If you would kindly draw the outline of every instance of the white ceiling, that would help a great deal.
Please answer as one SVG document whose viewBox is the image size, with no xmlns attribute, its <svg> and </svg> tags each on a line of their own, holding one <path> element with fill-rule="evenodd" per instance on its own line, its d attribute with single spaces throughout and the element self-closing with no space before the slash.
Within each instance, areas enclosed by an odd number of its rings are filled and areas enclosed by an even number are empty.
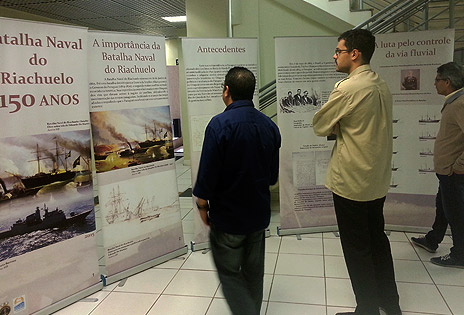
<svg viewBox="0 0 464 315">
<path fill-rule="evenodd" d="M 149 34 L 170 37 L 175 37 L 185 35 L 186 22 L 172 23 L 164 20 L 162 17 L 169 16 L 178 16 L 185 15 L 185 0 L 0 0 L 0 9 L 4 7 L 37 15 L 76 25 L 82 26 L 98 30 Z"/>
</svg>

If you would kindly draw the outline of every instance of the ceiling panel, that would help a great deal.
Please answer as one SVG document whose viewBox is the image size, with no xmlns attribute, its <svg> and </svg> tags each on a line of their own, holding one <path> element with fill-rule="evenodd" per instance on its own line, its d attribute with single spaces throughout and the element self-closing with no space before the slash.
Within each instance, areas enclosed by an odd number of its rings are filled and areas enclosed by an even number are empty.
<svg viewBox="0 0 464 315">
<path fill-rule="evenodd" d="M 161 17 L 185 15 L 185 0 L 0 0 L 0 5 L 12 9 L 26 12 L 65 22 L 88 27 L 92 29 L 108 31 L 126 31 L 136 33 L 141 33 L 154 34 L 162 36 L 171 37 L 181 36 L 186 34 L 186 22 L 172 23 L 165 20 Z"/>
</svg>

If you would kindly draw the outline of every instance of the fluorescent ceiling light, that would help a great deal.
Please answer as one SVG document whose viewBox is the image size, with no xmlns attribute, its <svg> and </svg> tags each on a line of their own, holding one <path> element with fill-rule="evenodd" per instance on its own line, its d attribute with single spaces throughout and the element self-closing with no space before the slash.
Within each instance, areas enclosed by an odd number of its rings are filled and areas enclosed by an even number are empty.
<svg viewBox="0 0 464 315">
<path fill-rule="evenodd" d="M 187 20 L 186 16 L 172 16 L 170 17 L 161 17 L 164 19 L 170 22 L 185 22 Z"/>
</svg>

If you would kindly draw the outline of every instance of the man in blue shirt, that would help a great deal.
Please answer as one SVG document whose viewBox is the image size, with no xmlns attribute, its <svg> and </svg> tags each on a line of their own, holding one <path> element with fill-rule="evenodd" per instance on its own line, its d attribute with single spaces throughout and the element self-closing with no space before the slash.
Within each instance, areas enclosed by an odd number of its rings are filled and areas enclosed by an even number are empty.
<svg viewBox="0 0 464 315">
<path fill-rule="evenodd" d="M 197 179 L 193 192 L 197 199 L 197 205 L 203 222 L 210 227 L 210 243 L 214 260 L 225 297 L 233 314 L 238 315 L 259 315 L 263 296 L 264 258 L 265 249 L 264 230 L 270 223 L 270 195 L 269 186 L 275 184 L 278 176 L 279 152 L 281 138 L 278 128 L 270 118 L 256 110 L 252 101 L 256 83 L 256 79 L 251 71 L 242 67 L 235 67 L 229 70 L 225 78 L 222 96 L 226 108 L 224 112 L 212 118 L 206 129 Z"/>
</svg>

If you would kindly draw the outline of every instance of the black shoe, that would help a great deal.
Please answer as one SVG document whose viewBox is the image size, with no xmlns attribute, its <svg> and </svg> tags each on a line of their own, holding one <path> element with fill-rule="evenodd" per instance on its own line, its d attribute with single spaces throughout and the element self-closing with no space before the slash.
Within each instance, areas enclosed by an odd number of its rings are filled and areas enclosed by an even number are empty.
<svg viewBox="0 0 464 315">
<path fill-rule="evenodd" d="M 464 261 L 459 261 L 455 258 L 450 255 L 451 254 L 446 254 L 446 255 L 438 257 L 434 257 L 429 260 L 434 264 L 441 266 L 448 267 L 460 268 L 464 269 Z"/>
<path fill-rule="evenodd" d="M 334 314 L 336 315 L 343 315 L 356 314 L 356 312 L 343 312 L 339 313 Z"/>
<path fill-rule="evenodd" d="M 431 253 L 435 253 L 438 246 L 432 246 L 426 238 L 425 236 L 420 236 L 422 237 L 411 237 L 411 239 L 412 243 L 426 250 Z"/>
</svg>

